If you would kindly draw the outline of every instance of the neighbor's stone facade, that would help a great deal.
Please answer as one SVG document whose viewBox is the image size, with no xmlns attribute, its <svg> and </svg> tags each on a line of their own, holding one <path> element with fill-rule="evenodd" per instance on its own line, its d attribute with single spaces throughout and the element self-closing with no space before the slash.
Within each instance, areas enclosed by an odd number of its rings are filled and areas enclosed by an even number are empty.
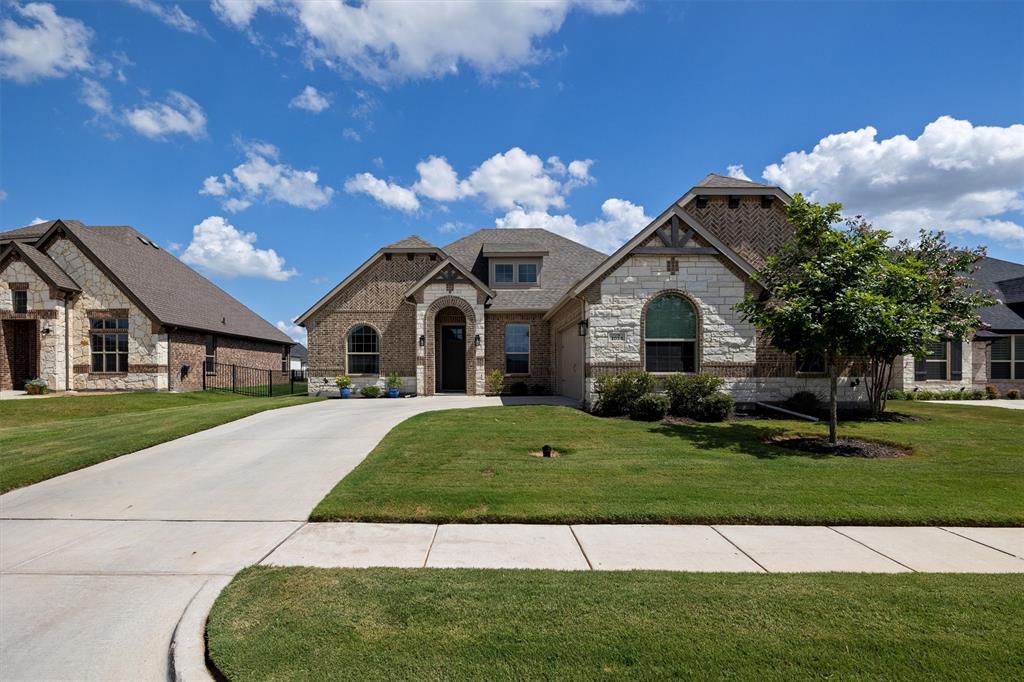
<svg viewBox="0 0 1024 682">
<path fill-rule="evenodd" d="M 66 320 L 64 294 L 51 288 L 28 264 L 20 260 L 12 260 L 0 273 L 0 363 L 0 389 L 22 388 L 14 385 L 14 376 L 35 375 L 30 377 L 43 379 L 52 390 L 65 390 L 67 383 L 67 370 L 64 351 Z M 27 290 L 27 313 L 14 313 L 13 290 Z"/>
</svg>

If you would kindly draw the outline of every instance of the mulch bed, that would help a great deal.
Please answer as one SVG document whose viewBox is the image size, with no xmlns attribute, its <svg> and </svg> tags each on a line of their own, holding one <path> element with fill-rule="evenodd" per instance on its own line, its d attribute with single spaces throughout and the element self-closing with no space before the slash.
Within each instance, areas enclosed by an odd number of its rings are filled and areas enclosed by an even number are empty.
<svg viewBox="0 0 1024 682">
<path fill-rule="evenodd" d="M 849 457 L 858 457 L 870 459 L 883 459 L 904 457 L 910 454 L 909 449 L 889 444 L 858 439 L 840 438 L 836 444 L 830 444 L 825 437 L 775 436 L 766 440 L 767 443 L 787 449 L 814 455 L 819 455 Z"/>
</svg>

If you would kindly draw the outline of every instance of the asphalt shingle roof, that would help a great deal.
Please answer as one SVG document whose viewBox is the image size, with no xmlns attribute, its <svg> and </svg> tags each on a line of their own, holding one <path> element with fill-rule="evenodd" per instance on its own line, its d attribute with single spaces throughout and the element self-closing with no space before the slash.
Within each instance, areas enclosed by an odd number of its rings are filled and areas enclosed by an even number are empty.
<svg viewBox="0 0 1024 682">
<path fill-rule="evenodd" d="M 55 221 L 46 221 L 3 232 L 0 232 L 0 245 L 6 244 L 15 241 L 23 241 L 34 242 L 40 237 L 48 231 Z"/>
<path fill-rule="evenodd" d="M 417 235 L 411 235 L 409 236 L 385 246 L 384 249 L 422 248 L 438 248 Z"/>
<path fill-rule="evenodd" d="M 749 189 L 754 188 L 775 189 L 775 186 L 730 177 L 719 174 L 713 173 L 707 176 L 698 183 L 695 187 L 722 188 L 732 188 Z"/>
<path fill-rule="evenodd" d="M 69 291 L 81 291 L 80 286 L 55 262 L 47 255 L 28 243 L 18 243 L 17 249 L 21 251 L 25 258 L 33 263 L 54 286 Z"/>
<path fill-rule="evenodd" d="M 486 227 L 443 247 L 444 252 L 467 268 L 484 283 L 489 282 L 488 259 L 482 255 L 483 246 L 513 249 L 517 251 L 547 250 L 548 254 L 543 260 L 540 288 L 527 289 L 497 289 L 490 309 L 495 311 L 510 310 L 548 310 L 562 298 L 569 288 L 605 260 L 606 255 L 569 239 L 540 228 L 507 229 Z"/>
<path fill-rule="evenodd" d="M 1024 265 L 994 258 L 986 257 L 977 262 L 977 269 L 972 275 L 979 289 L 989 292 L 1004 302 L 980 310 L 979 314 L 982 320 L 994 331 L 1024 332 L 1024 308 L 1021 282 L 1024 277 Z"/>
</svg>

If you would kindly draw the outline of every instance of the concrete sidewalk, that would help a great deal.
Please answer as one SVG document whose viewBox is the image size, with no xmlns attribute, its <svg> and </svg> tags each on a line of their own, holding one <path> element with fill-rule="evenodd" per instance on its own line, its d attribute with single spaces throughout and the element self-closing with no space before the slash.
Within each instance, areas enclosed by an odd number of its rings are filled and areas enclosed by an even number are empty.
<svg viewBox="0 0 1024 682">
<path fill-rule="evenodd" d="M 652 570 L 730 572 L 783 572 L 838 571 L 884 573 L 921 572 L 1024 573 L 1024 528 L 865 527 L 701 525 L 582 525 L 310 523 L 301 527 L 260 563 L 281 566 L 358 567 L 513 568 L 575 570 Z"/>
</svg>

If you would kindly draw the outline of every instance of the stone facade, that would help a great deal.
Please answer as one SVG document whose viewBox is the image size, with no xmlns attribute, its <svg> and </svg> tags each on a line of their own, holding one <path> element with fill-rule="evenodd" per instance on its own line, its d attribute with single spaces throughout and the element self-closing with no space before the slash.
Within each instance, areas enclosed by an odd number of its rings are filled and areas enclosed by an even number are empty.
<svg viewBox="0 0 1024 682">
<path fill-rule="evenodd" d="M 27 263 L 13 259 L 0 274 L 0 321 L 0 346 L 3 350 L 0 356 L 0 389 L 14 388 L 13 375 L 25 373 L 18 368 L 30 369 L 35 378 L 43 379 L 51 390 L 66 390 L 68 375 L 65 360 L 65 334 L 67 309 L 64 294 L 51 288 Z M 13 296 L 14 289 L 26 290 L 27 294 L 27 313 L 14 313 Z M 35 337 L 29 341 L 26 337 L 26 323 L 18 324 L 17 320 L 35 320 L 32 331 Z"/>
</svg>

